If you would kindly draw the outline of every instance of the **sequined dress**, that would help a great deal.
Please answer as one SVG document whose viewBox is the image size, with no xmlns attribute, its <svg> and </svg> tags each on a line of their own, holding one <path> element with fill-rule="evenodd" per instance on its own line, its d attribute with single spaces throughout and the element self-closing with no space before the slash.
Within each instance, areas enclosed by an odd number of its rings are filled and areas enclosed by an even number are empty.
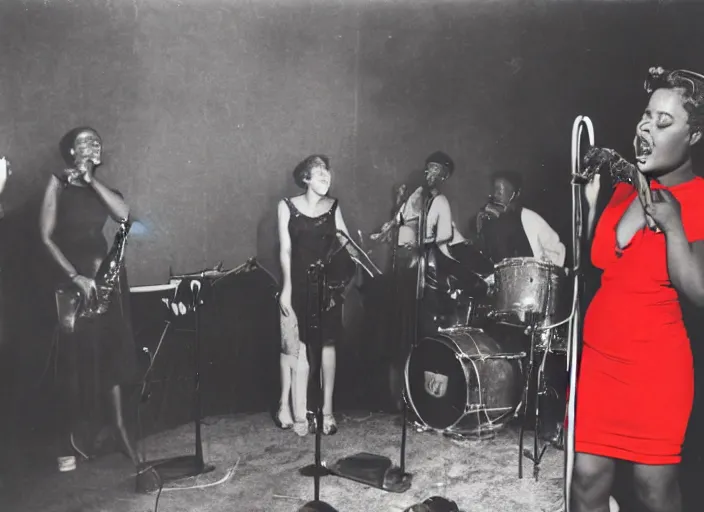
<svg viewBox="0 0 704 512">
<path fill-rule="evenodd" d="M 589 307 L 585 319 L 583 352 L 577 388 L 577 406 L 575 423 L 576 451 L 646 464 L 671 464 L 680 462 L 682 445 L 693 402 L 694 381 L 692 353 L 677 292 L 668 276 L 665 234 L 645 228 L 636 233 L 626 247 L 618 252 L 616 242 L 616 227 L 631 202 L 637 200 L 634 186 L 619 182 L 596 228 L 591 255 L 594 266 L 603 270 L 600 287 Z M 680 202 L 684 228 L 688 241 L 704 240 L 704 179 L 696 178 L 668 189 Z M 652 189 L 666 188 L 654 182 Z"/>
</svg>

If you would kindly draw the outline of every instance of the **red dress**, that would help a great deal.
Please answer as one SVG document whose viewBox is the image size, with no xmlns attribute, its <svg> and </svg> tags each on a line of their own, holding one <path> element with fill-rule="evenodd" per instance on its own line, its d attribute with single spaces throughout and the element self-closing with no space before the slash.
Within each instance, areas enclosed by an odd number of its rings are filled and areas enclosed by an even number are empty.
<svg viewBox="0 0 704 512">
<path fill-rule="evenodd" d="M 588 309 L 584 325 L 584 345 L 578 382 L 575 427 L 575 451 L 645 464 L 678 464 L 693 401 L 694 379 L 692 353 L 677 292 L 668 277 L 665 235 L 646 228 L 636 233 L 619 255 L 616 242 L 616 227 L 627 208 L 636 197 L 634 186 L 619 183 L 596 228 L 592 248 L 592 263 L 603 271 L 600 288 Z M 680 201 L 683 226 L 689 241 L 704 240 L 704 179 L 697 177 L 687 182 L 668 188 L 653 182 L 653 189 L 666 188 Z"/>
</svg>

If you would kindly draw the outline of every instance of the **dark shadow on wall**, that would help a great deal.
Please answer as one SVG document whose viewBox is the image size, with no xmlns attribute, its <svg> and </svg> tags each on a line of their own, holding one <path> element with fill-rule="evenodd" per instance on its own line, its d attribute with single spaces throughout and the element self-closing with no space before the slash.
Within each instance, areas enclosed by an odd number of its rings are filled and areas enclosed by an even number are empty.
<svg viewBox="0 0 704 512">
<path fill-rule="evenodd" d="M 33 429 L 46 424 L 46 414 L 50 393 L 52 368 L 47 366 L 52 348 L 54 330 L 56 323 L 55 303 L 52 282 L 56 270 L 39 237 L 38 218 L 41 195 L 36 195 L 2 221 L 2 261 L 3 340 L 0 361 L 5 368 L 1 373 L 3 389 L 13 391 L 2 395 L 8 402 L 2 406 L 4 411 L 11 412 L 8 416 L 19 420 L 2 423 L 16 426 L 20 431 L 26 427 Z"/>
</svg>

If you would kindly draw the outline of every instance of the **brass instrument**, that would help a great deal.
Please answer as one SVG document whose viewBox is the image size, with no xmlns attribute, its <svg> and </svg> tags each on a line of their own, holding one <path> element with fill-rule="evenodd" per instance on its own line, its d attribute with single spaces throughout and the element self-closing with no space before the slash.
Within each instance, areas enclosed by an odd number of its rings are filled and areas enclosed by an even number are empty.
<svg viewBox="0 0 704 512">
<path fill-rule="evenodd" d="M 77 318 L 94 318 L 107 312 L 114 297 L 114 292 L 119 286 L 120 275 L 124 266 L 124 260 L 127 237 L 131 226 L 128 222 L 122 222 L 119 226 L 111 249 L 103 260 L 98 270 L 95 278 L 96 288 L 96 294 L 90 301 L 86 301 L 79 292 L 73 289 L 62 288 L 56 291 L 56 303 L 60 327 L 67 332 L 73 332 Z"/>
<path fill-rule="evenodd" d="M 85 304 L 80 313 L 81 317 L 91 318 L 105 313 L 108 309 L 110 305 L 114 291 L 118 288 L 121 272 L 124 266 L 124 258 L 127 238 L 131 226 L 127 221 L 120 224 L 114 239 L 113 246 L 106 257 L 101 264 L 96 275 L 96 295 L 93 300 Z"/>
</svg>

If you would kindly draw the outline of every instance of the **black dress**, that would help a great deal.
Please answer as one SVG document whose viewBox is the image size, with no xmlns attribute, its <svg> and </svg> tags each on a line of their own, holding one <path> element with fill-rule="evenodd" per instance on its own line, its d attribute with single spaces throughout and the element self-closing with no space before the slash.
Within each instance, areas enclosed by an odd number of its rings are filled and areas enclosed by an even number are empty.
<svg viewBox="0 0 704 512">
<path fill-rule="evenodd" d="M 83 425 L 81 434 L 84 438 L 92 435 L 112 421 L 109 392 L 114 386 L 133 383 L 136 377 L 137 357 L 132 330 L 127 275 L 123 266 L 119 283 L 106 313 L 92 318 L 77 318 L 73 332 L 62 336 L 59 345 L 60 370 L 71 410 L 72 430 L 77 430 L 76 423 Z M 95 278 L 97 270 L 108 252 L 108 244 L 103 233 L 103 228 L 109 217 L 107 208 L 93 190 L 87 187 L 66 185 L 61 193 L 57 213 L 57 221 L 53 236 L 55 242 L 80 275 Z M 57 288 L 69 289 L 76 286 L 64 275 L 57 284 Z"/>
<path fill-rule="evenodd" d="M 324 262 L 333 254 L 338 244 L 335 217 L 338 202 L 334 201 L 332 207 L 325 213 L 317 217 L 310 217 L 300 212 L 289 198 L 284 199 L 290 210 L 289 231 L 291 242 L 291 256 L 292 306 L 298 321 L 300 339 L 310 349 L 311 344 L 318 341 L 310 338 L 309 328 L 311 309 L 316 306 L 308 303 L 308 271 L 310 266 L 320 260 Z M 325 346 L 334 345 L 341 335 L 342 329 L 342 300 L 336 300 L 334 304 L 326 303 L 322 318 L 322 339 Z M 329 274 L 328 280 L 333 280 Z M 344 256 L 341 252 L 336 254 Z M 332 258 L 337 261 L 339 257 Z"/>
</svg>

